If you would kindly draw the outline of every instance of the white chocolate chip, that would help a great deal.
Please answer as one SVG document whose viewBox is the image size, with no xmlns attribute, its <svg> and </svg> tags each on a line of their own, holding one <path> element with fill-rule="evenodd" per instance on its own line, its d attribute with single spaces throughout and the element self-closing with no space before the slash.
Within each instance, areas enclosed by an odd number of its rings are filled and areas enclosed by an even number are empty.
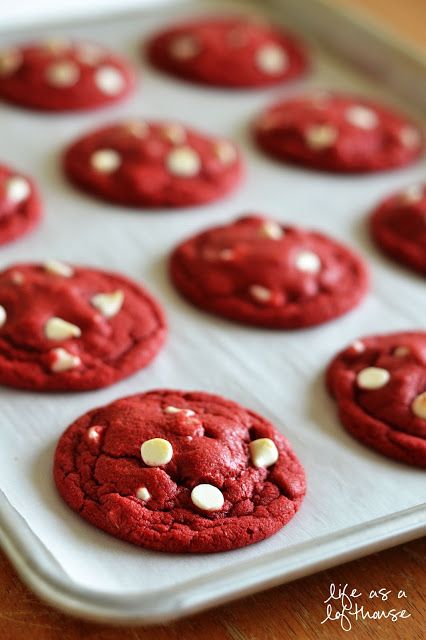
<svg viewBox="0 0 426 640">
<path fill-rule="evenodd" d="M 184 415 L 189 417 L 195 415 L 195 411 L 188 409 L 183 409 L 179 408 L 169 405 L 164 410 L 165 413 L 170 414 L 184 413 Z"/>
<path fill-rule="evenodd" d="M 226 140 L 222 140 L 215 143 L 214 150 L 216 155 L 222 164 L 227 166 L 232 164 L 236 161 L 237 157 L 237 151 L 234 145 L 230 142 Z"/>
<path fill-rule="evenodd" d="M 421 138 L 420 134 L 418 130 L 411 126 L 408 125 L 403 127 L 400 131 L 400 139 L 404 146 L 411 149 L 416 147 L 420 145 Z"/>
<path fill-rule="evenodd" d="M 181 177 L 191 177 L 196 175 L 199 173 L 201 166 L 201 160 L 197 152 L 189 147 L 185 146 L 177 147 L 171 150 L 167 156 L 166 162 L 168 170 L 174 175 Z"/>
<path fill-rule="evenodd" d="M 45 334 L 48 339 L 53 340 L 63 340 L 74 337 L 81 337 L 81 331 L 79 327 L 58 317 L 51 317 L 46 323 L 44 327 Z"/>
<path fill-rule="evenodd" d="M 260 117 L 256 122 L 256 127 L 260 130 L 264 131 L 268 131 L 273 130 L 277 128 L 282 124 L 283 120 L 283 114 L 278 111 L 273 111 L 275 112 L 268 113 Z"/>
<path fill-rule="evenodd" d="M 224 502 L 224 497 L 221 491 L 215 486 L 208 484 L 200 484 L 195 486 L 191 492 L 191 499 L 194 505 L 204 511 L 209 511 L 211 512 L 220 510 L 223 506 Z"/>
<path fill-rule="evenodd" d="M 265 237 L 270 239 L 277 240 L 281 238 L 284 234 L 284 232 L 280 225 L 274 221 L 265 221 L 261 226 L 260 231 L 261 235 Z"/>
<path fill-rule="evenodd" d="M 396 347 L 393 352 L 393 355 L 397 357 L 404 357 L 408 356 L 411 352 L 409 348 L 405 346 L 398 346 L 400 347 Z"/>
<path fill-rule="evenodd" d="M 149 132 L 149 127 L 147 123 L 143 121 L 139 120 L 127 121 L 129 122 L 124 123 L 124 129 L 128 132 L 136 137 L 140 138 L 144 138 Z"/>
<path fill-rule="evenodd" d="M 117 290 L 110 293 L 103 293 L 97 294 L 91 298 L 91 303 L 104 317 L 109 318 L 113 317 L 119 312 L 122 307 L 124 300 L 124 292 L 121 290 Z"/>
<path fill-rule="evenodd" d="M 377 389 L 385 386 L 390 379 L 390 375 L 387 370 L 379 367 L 367 367 L 362 370 L 358 373 L 356 378 L 357 384 L 360 388 L 364 389 L 369 390 Z"/>
<path fill-rule="evenodd" d="M 279 457 L 278 450 L 273 440 L 266 438 L 261 438 L 255 440 L 250 443 L 249 447 L 252 463 L 257 468 L 266 468 L 276 463 Z"/>
<path fill-rule="evenodd" d="M 51 53 L 56 54 L 62 54 L 70 48 L 70 41 L 63 38 L 50 38 L 45 40 L 43 44 L 43 48 Z"/>
<path fill-rule="evenodd" d="M 412 403 L 411 407 L 412 411 L 416 417 L 426 420 L 426 391 L 417 396 Z"/>
<path fill-rule="evenodd" d="M 310 149 L 316 150 L 320 150 L 332 147 L 336 140 L 337 140 L 338 132 L 336 128 L 330 125 L 314 125 L 309 127 L 305 133 L 305 140 Z"/>
<path fill-rule="evenodd" d="M 234 254 L 233 250 L 228 248 L 218 249 L 208 247 L 202 250 L 202 256 L 205 260 L 214 262 L 218 260 L 229 261 L 234 258 Z"/>
<path fill-rule="evenodd" d="M 162 135 L 170 142 L 177 145 L 183 144 L 186 140 L 186 131 L 183 125 L 176 123 L 170 123 L 162 128 Z"/>
<path fill-rule="evenodd" d="M 100 437 L 100 431 L 104 428 L 97 426 L 93 426 L 88 429 L 87 434 L 88 439 L 93 441 L 95 442 L 99 441 Z"/>
<path fill-rule="evenodd" d="M 65 88 L 73 86 L 78 82 L 80 75 L 80 71 L 78 65 L 71 61 L 62 61 L 53 63 L 46 68 L 46 80 L 51 86 L 59 88 Z"/>
<path fill-rule="evenodd" d="M 51 365 L 51 370 L 56 373 L 63 372 L 79 367 L 81 364 L 81 359 L 77 356 L 72 354 L 66 350 L 62 348 L 56 348 L 51 351 L 54 357 L 53 363 Z"/>
<path fill-rule="evenodd" d="M 22 55 L 19 50 L 15 49 L 12 49 L 0 52 L 0 76 L 10 75 L 16 71 L 22 64 Z"/>
<path fill-rule="evenodd" d="M 69 265 L 54 259 L 52 259 L 45 262 L 43 266 L 46 271 L 52 274 L 62 276 L 68 278 L 72 277 L 74 275 L 74 271 Z"/>
<path fill-rule="evenodd" d="M 121 157 L 119 153 L 112 149 L 101 149 L 96 151 L 91 155 L 90 159 L 90 163 L 93 168 L 98 171 L 102 173 L 111 173 L 115 171 L 121 164 Z"/>
<path fill-rule="evenodd" d="M 360 353 L 364 352 L 366 348 L 364 344 L 361 340 L 355 340 L 350 346 L 355 352 Z"/>
<path fill-rule="evenodd" d="M 146 487 L 141 487 L 137 489 L 136 493 L 136 497 L 140 500 L 145 502 L 149 500 L 151 497 L 151 495 Z"/>
<path fill-rule="evenodd" d="M 104 48 L 96 44 L 90 43 L 82 43 L 77 46 L 77 53 L 76 53 L 78 60 L 82 63 L 90 66 L 94 66 L 100 63 L 105 56 L 105 52 Z"/>
<path fill-rule="evenodd" d="M 288 67 L 288 58 L 286 53 L 279 45 L 272 43 L 266 44 L 260 47 L 256 53 L 255 61 L 258 68 L 265 73 L 272 75 L 277 75 L 282 73 Z"/>
<path fill-rule="evenodd" d="M 12 282 L 17 285 L 21 285 L 24 283 L 25 279 L 24 275 L 20 272 L 16 270 L 12 271 L 10 277 Z"/>
<path fill-rule="evenodd" d="M 165 408 L 164 412 L 168 414 L 175 414 L 180 412 L 182 410 L 178 408 L 170 405 Z"/>
<path fill-rule="evenodd" d="M 220 260 L 227 261 L 231 261 L 234 257 L 234 253 L 232 249 L 225 248 L 220 250 L 218 255 L 219 255 Z"/>
<path fill-rule="evenodd" d="M 200 49 L 199 43 L 193 36 L 189 35 L 177 36 L 171 40 L 169 47 L 169 51 L 172 56 L 173 57 L 182 61 L 188 60 L 194 57 L 199 53 Z"/>
<path fill-rule="evenodd" d="M 123 75 L 118 69 L 112 66 L 103 66 L 96 70 L 94 78 L 97 88 L 106 95 L 110 96 L 114 96 L 120 93 L 123 89 L 125 85 L 125 81 Z"/>
<path fill-rule="evenodd" d="M 378 123 L 378 117 L 376 113 L 371 109 L 361 105 L 353 105 L 346 110 L 345 115 L 345 119 L 352 125 L 362 129 L 368 130 L 372 129 L 376 127 Z"/>
<path fill-rule="evenodd" d="M 20 176 L 12 176 L 6 180 L 6 199 L 14 203 L 19 203 L 27 199 L 31 192 L 31 188 L 29 182 L 24 178 Z"/>
<path fill-rule="evenodd" d="M 5 309 L 4 306 L 0 305 L 0 327 L 2 327 L 5 323 L 7 318 L 7 314 Z"/>
<path fill-rule="evenodd" d="M 418 202 L 422 200 L 424 195 L 424 189 L 423 185 L 412 185 L 404 190 L 401 195 L 403 201 L 409 203 L 414 203 Z"/>
<path fill-rule="evenodd" d="M 321 268 L 321 261 L 317 254 L 311 251 L 300 251 L 295 258 L 295 265 L 297 269 L 303 272 L 308 273 L 317 273 Z"/>
<path fill-rule="evenodd" d="M 250 290 L 250 295 L 258 301 L 264 303 L 268 302 L 271 298 L 272 293 L 269 289 L 260 285 L 255 284 L 250 287 L 249 292 Z"/>
<path fill-rule="evenodd" d="M 171 444 L 169 441 L 162 438 L 153 438 L 144 442 L 141 447 L 141 456 L 144 463 L 149 466 L 161 466 L 169 463 L 173 455 L 173 449 Z"/>
</svg>

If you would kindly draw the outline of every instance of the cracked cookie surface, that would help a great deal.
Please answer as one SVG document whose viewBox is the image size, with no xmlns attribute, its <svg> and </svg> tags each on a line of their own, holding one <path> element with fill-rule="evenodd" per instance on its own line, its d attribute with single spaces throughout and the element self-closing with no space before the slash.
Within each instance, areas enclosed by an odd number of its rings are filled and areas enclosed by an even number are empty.
<svg viewBox="0 0 426 640">
<path fill-rule="evenodd" d="M 160 306 L 143 288 L 122 275 L 50 260 L 42 264 L 16 264 L 0 273 L 0 384 L 39 391 L 74 391 L 100 388 L 111 384 L 145 366 L 156 354 L 164 342 L 166 331 L 165 320 Z"/>
<path fill-rule="evenodd" d="M 336 356 L 329 366 L 327 372 L 327 384 L 338 405 L 341 422 L 353 436 L 368 446 L 391 458 L 420 467 L 426 467 L 426 332 L 407 332 L 384 335 L 364 337 L 356 341 Z"/>
<path fill-rule="evenodd" d="M 242 323 L 272 328 L 293 329 L 316 325 L 335 318 L 356 306 L 365 294 L 368 286 L 367 272 L 362 260 L 348 248 L 321 233 L 283 224 L 259 215 L 247 215 L 227 225 L 211 228 L 181 243 L 173 252 L 170 263 L 170 275 L 177 289 L 188 299 L 200 308 Z"/>
<path fill-rule="evenodd" d="M 169 390 L 155 390 L 118 400 L 109 405 L 88 412 L 73 423 L 62 436 L 57 446 L 54 465 L 54 477 L 61 496 L 70 507 L 91 523 L 116 537 L 149 549 L 168 552 L 208 552 L 223 551 L 245 546 L 274 534 L 292 518 L 300 505 L 306 491 L 304 471 L 285 437 L 262 417 L 227 399 L 206 393 Z"/>
</svg>

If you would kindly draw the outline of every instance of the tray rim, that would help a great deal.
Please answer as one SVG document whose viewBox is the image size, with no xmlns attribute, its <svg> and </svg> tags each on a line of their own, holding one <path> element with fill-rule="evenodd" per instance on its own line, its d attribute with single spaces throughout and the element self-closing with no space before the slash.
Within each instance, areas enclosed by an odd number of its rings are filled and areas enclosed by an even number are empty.
<svg viewBox="0 0 426 640">
<path fill-rule="evenodd" d="M 230 569 L 224 568 L 182 583 L 179 588 L 169 587 L 146 593 L 117 594 L 86 588 L 71 580 L 18 512 L 9 502 L 0 488 L 0 546 L 25 584 L 44 601 L 65 613 L 88 620 L 113 624 L 139 624 L 148 625 L 163 624 L 251 594 L 411 540 L 426 534 L 426 503 L 361 523 L 315 539 L 315 552 L 309 557 L 311 540 L 285 549 L 267 553 L 250 564 L 246 561 L 240 561 Z M 370 37 L 385 44 L 396 55 L 403 56 L 408 62 L 426 71 L 426 53 L 374 19 L 357 10 L 336 5 L 329 0 L 305 0 L 306 4 L 316 5 L 318 11 L 324 10 L 350 27 L 351 23 Z M 104 16 L 88 16 L 87 21 L 108 20 L 114 14 L 121 17 L 156 11 L 151 0 L 141 8 L 129 7 Z M 278 4 L 296 6 L 298 0 L 267 0 L 268 10 L 274 12 Z M 164 0 L 162 4 L 186 6 L 184 0 Z M 333 549 L 327 551 L 327 545 L 340 545 L 339 550 Z M 28 26 L 17 26 L 16 31 L 25 31 Z M 76 16 L 69 24 L 78 25 L 79 21 Z M 54 21 L 54 26 L 60 26 L 61 21 Z M 43 28 L 43 24 L 37 24 L 37 29 Z"/>
<path fill-rule="evenodd" d="M 426 504 L 422 504 L 400 511 L 317 538 L 315 548 L 321 551 L 312 554 L 309 541 L 280 550 L 270 552 L 252 562 L 251 566 L 244 560 L 229 568 L 224 568 L 182 583 L 177 591 L 174 587 L 158 589 L 148 594 L 103 592 L 81 586 L 70 579 L 53 558 L 22 517 L 10 504 L 0 490 L 0 544 L 21 578 L 44 601 L 68 614 L 97 622 L 155 625 L 167 623 L 238 598 L 326 569 L 422 536 L 426 530 Z M 340 550 L 335 551 L 336 542 Z M 327 545 L 334 547 L 327 551 Z M 243 579 L 244 586 L 238 583 Z"/>
</svg>

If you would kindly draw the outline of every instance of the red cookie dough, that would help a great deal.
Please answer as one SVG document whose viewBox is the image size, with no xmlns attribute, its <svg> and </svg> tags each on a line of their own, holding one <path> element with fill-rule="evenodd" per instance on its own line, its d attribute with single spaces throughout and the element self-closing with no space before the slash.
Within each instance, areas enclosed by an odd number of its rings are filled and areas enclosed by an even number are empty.
<svg viewBox="0 0 426 640">
<path fill-rule="evenodd" d="M 132 91 L 134 86 L 134 75 L 128 63 L 100 45 L 88 42 L 71 42 L 67 40 L 50 40 L 45 42 L 30 43 L 0 51 L 0 98 L 26 108 L 45 111 L 76 111 L 102 107 L 122 99 Z"/>
<path fill-rule="evenodd" d="M 259 146 L 269 154 L 280 160 L 291 162 L 318 170 L 342 173 L 367 173 L 399 167 L 409 164 L 419 157 L 423 148 L 422 133 L 409 119 L 382 105 L 359 97 L 320 92 L 309 95 L 301 96 L 278 102 L 261 114 L 254 124 L 254 135 Z"/>
<path fill-rule="evenodd" d="M 135 207 L 181 207 L 200 204 L 219 199 L 236 186 L 242 174 L 242 163 L 236 146 L 226 139 L 207 136 L 175 122 L 146 122 L 139 119 L 106 126 L 82 137 L 67 149 L 64 159 L 64 169 L 69 179 L 82 189 L 110 202 Z"/>
<path fill-rule="evenodd" d="M 304 73 L 307 67 L 307 59 L 304 51 L 299 42 L 286 32 L 277 29 L 265 23 L 244 18 L 226 17 L 201 19 L 177 25 L 156 35 L 148 45 L 148 56 L 153 65 L 170 74 L 201 84 L 212 85 L 234 89 L 264 87 L 293 79 Z"/>
<path fill-rule="evenodd" d="M 41 203 L 39 195 L 34 182 L 26 176 L 5 165 L 0 164 L 0 245 L 10 242 L 25 234 L 38 224 L 41 217 Z"/>
<path fill-rule="evenodd" d="M 426 467 L 426 332 L 408 332 L 366 337 L 356 341 L 336 356 L 329 366 L 327 373 L 327 383 L 330 391 L 337 401 L 341 422 L 353 436 L 368 446 L 391 458 L 420 467 Z"/>
<path fill-rule="evenodd" d="M 148 364 L 154 357 L 164 342 L 166 331 L 165 320 L 161 309 L 157 303 L 143 288 L 121 275 L 83 267 L 74 267 L 54 260 L 41 264 L 17 264 L 0 273 L 0 384 L 38 391 L 77 391 L 101 388 L 120 380 Z"/>
<path fill-rule="evenodd" d="M 373 211 L 369 221 L 371 235 L 380 249 L 398 262 L 411 268 L 421 274 L 426 275 L 426 185 L 415 185 L 386 199 Z"/>
<path fill-rule="evenodd" d="M 298 510 L 306 491 L 304 471 L 286 439 L 267 420 L 229 400 L 207 393 L 170 390 L 155 390 L 115 401 L 111 404 L 88 412 L 73 423 L 62 436 L 57 446 L 54 464 L 54 475 L 57 487 L 64 501 L 82 517 L 113 536 L 146 548 L 159 551 L 199 553 L 224 551 L 246 546 L 270 536 L 283 527 Z"/>
<path fill-rule="evenodd" d="M 197 306 L 210 312 L 247 324 L 279 329 L 295 329 L 320 324 L 344 314 L 358 304 L 368 289 L 368 276 L 362 260 L 346 247 L 320 233 L 282 224 L 258 215 L 250 215 L 223 226 L 212 228 L 185 241 L 174 250 L 170 263 L 171 278 L 179 291 Z"/>
</svg>

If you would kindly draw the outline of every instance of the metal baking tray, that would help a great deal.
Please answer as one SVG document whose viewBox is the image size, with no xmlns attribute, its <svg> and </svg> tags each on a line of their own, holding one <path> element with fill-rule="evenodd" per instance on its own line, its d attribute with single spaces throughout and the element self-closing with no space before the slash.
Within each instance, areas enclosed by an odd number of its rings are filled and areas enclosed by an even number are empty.
<svg viewBox="0 0 426 640">
<path fill-rule="evenodd" d="M 24 581 L 44 599 L 60 609 L 89 619 L 125 623 L 161 623 L 416 537 L 424 530 L 424 473 L 377 455 L 349 437 L 339 424 L 335 406 L 324 389 L 323 370 L 334 353 L 359 335 L 424 327 L 426 304 L 424 280 L 384 259 L 371 244 L 366 231 L 365 216 L 383 195 L 425 178 L 425 160 L 409 168 L 371 176 L 329 176 L 275 163 L 260 153 L 251 142 L 248 123 L 273 99 L 315 87 L 342 89 L 378 98 L 406 110 L 424 125 L 426 59 L 387 33 L 320 0 L 277 0 L 263 3 L 210 1 L 194 3 L 182 2 L 71 24 L 7 33 L 1 43 L 50 34 L 89 38 L 106 44 L 132 59 L 141 77 L 136 95 L 124 104 L 95 113 L 72 115 L 47 115 L 1 105 L 0 157 L 39 180 L 46 204 L 45 221 L 33 235 L 0 250 L 0 269 L 14 261 L 52 257 L 115 269 L 145 283 L 166 307 L 171 330 L 166 348 L 149 368 L 106 390 L 77 394 L 35 394 L 0 388 L 0 542 Z M 121 396 L 158 386 L 212 391 L 229 397 L 265 415 L 287 434 L 307 471 L 308 494 L 299 514 L 281 532 L 260 544 L 225 554 L 181 556 L 148 552 L 117 540 L 90 526 L 64 505 L 56 493 L 51 476 L 52 455 L 58 435 L 77 415 Z M 175 293 L 166 276 L 166 258 L 172 247 L 189 234 L 253 210 L 329 233 L 353 246 L 370 262 L 373 291 L 355 311 L 327 325 L 299 332 L 274 332 L 240 326 L 206 315 L 189 306 Z M 79 133 L 105 122 L 136 115 L 186 121 L 198 128 L 237 139 L 247 160 L 247 180 L 235 194 L 220 203 L 175 212 L 140 212 L 101 203 L 74 190 L 61 175 L 58 161 L 62 148 Z M 289 86 L 261 91 L 231 92 L 188 85 L 158 73 L 139 60 L 139 41 L 176 18 L 221 10 L 258 11 L 297 30 L 312 49 L 313 69 L 307 78 Z"/>
</svg>

